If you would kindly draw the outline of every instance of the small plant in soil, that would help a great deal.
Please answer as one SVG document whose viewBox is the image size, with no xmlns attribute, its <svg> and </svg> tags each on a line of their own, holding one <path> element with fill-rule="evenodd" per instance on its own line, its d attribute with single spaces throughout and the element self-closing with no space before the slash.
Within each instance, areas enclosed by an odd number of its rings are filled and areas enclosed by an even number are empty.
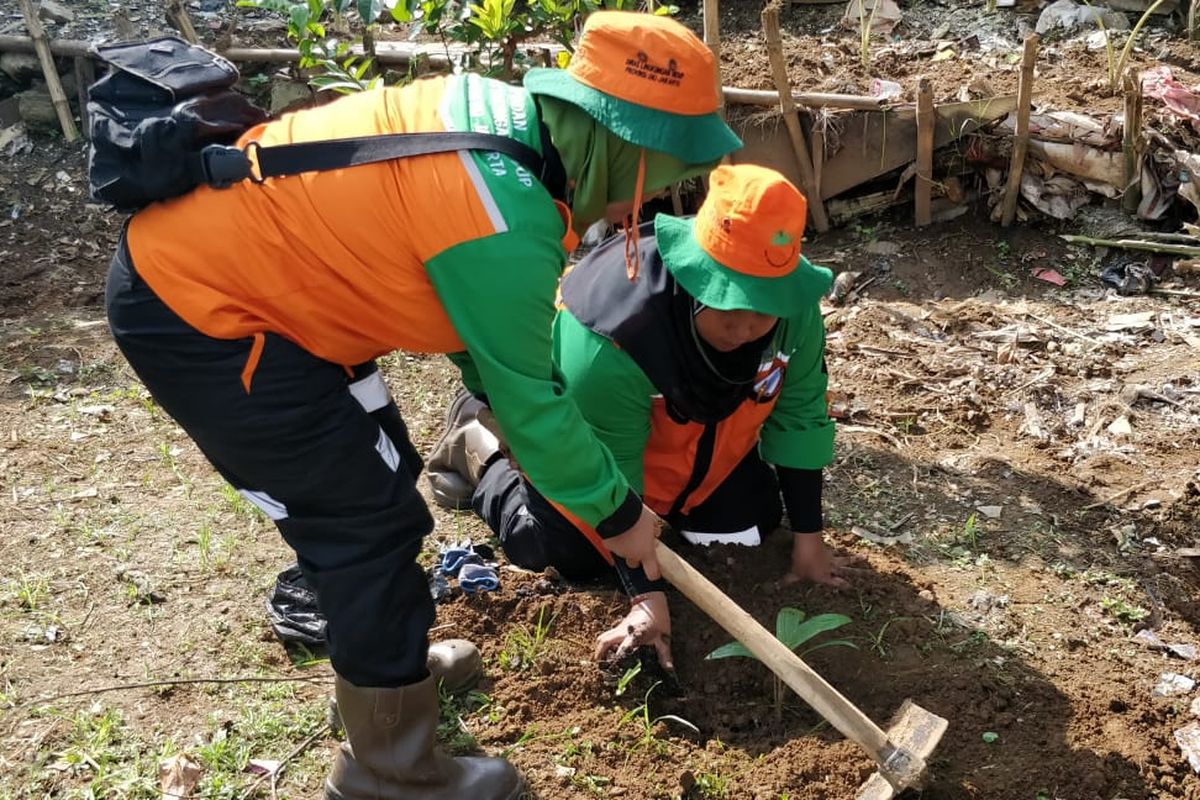
<svg viewBox="0 0 1200 800">
<path fill-rule="evenodd" d="M 38 610 L 49 595 L 49 583 L 46 577 L 41 575 L 31 575 L 21 571 L 14 583 L 12 594 L 18 605 L 23 610 L 32 612 Z"/>
<path fill-rule="evenodd" d="M 1122 598 L 1106 595 L 1101 598 L 1100 605 L 1105 613 L 1121 622 L 1128 624 L 1134 624 L 1149 616 L 1149 611 L 1139 606 L 1130 603 Z"/>
<path fill-rule="evenodd" d="M 652 748 L 661 755 L 665 752 L 665 744 L 657 738 L 655 732 L 659 723 L 672 722 L 678 724 L 699 735 L 700 731 L 696 726 L 687 720 L 673 714 L 658 715 L 654 717 L 650 709 L 650 696 L 662 682 L 655 682 L 645 693 L 642 703 L 626 712 L 619 722 L 619 726 L 623 726 L 628 722 L 633 721 L 637 724 L 639 731 L 638 737 L 629 749 L 631 753 L 641 748 Z"/>
<path fill-rule="evenodd" d="M 784 607 L 776 614 L 776 638 L 794 652 L 800 647 L 818 635 L 838 629 L 852 621 L 848 616 L 832 613 L 822 614 L 806 619 L 806 613 L 794 607 Z M 741 642 L 734 641 L 717 648 L 706 656 L 706 661 L 731 657 L 745 657 L 757 659 Z M 774 710 L 777 721 L 782 718 L 782 709 L 784 694 L 784 685 L 778 677 L 773 675 Z M 802 658 L 813 652 L 828 647 L 844 646 L 857 649 L 857 645 L 845 639 L 823 641 L 798 653 Z"/>
<path fill-rule="evenodd" d="M 438 690 L 439 708 L 438 740 L 450 754 L 456 755 L 473 751 L 478 747 L 474 734 L 466 726 L 465 717 L 488 709 L 493 706 L 492 699 L 485 693 L 474 690 L 462 695 L 454 695 L 446 692 L 439 682 Z"/>
<path fill-rule="evenodd" d="M 539 611 L 537 619 L 532 629 L 525 626 L 516 627 L 507 634 L 504 647 L 499 656 L 500 663 L 506 668 L 514 670 L 523 670 L 533 666 L 544 648 L 556 615 L 546 618 L 546 609 L 544 605 Z"/>
<path fill-rule="evenodd" d="M 1162 5 L 1165 0 L 1157 0 L 1145 10 L 1129 34 L 1119 57 L 1116 56 L 1112 39 L 1112 34 L 1104 23 L 1102 15 L 1087 0 L 1083 0 L 1084 4 L 1094 13 L 1096 22 L 1104 37 L 1107 63 L 1107 75 L 1111 91 L 1115 93 L 1119 90 L 1129 67 L 1129 59 L 1138 36 L 1142 28 L 1154 12 Z"/>
</svg>

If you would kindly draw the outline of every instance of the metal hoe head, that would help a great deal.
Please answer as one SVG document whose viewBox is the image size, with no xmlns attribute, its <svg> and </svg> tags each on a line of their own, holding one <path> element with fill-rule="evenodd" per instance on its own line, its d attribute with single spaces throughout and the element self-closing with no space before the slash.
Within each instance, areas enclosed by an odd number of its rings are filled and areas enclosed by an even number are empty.
<svg viewBox="0 0 1200 800">
<path fill-rule="evenodd" d="M 889 800 L 903 790 L 919 786 L 924 776 L 927 759 L 937 746 L 948 726 L 948 721 L 918 706 L 910 699 L 906 699 L 895 716 L 887 732 L 890 748 L 880 754 L 880 765 L 858 792 L 857 800 Z"/>
</svg>

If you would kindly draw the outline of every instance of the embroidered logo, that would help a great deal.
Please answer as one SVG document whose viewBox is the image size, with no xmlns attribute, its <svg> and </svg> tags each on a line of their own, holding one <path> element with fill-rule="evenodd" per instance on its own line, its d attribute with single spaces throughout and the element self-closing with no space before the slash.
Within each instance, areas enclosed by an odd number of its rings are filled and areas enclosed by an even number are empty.
<svg viewBox="0 0 1200 800">
<path fill-rule="evenodd" d="M 771 402 L 779 393 L 782 387 L 790 356 L 781 352 L 777 352 L 774 357 L 762 363 L 753 386 L 755 394 L 754 399 L 759 403 Z"/>
<path fill-rule="evenodd" d="M 634 58 L 627 58 L 625 65 L 625 70 L 628 74 L 669 86 L 680 86 L 685 74 L 679 70 L 675 59 L 669 59 L 665 65 L 661 65 L 651 62 L 647 53 L 643 51 L 639 51 Z"/>
</svg>

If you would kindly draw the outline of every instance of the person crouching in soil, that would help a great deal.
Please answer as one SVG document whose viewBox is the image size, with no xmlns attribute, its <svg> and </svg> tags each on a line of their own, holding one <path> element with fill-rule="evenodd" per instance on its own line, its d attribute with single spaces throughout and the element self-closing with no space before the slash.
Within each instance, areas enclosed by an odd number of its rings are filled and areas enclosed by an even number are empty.
<svg viewBox="0 0 1200 800">
<path fill-rule="evenodd" d="M 755 547 L 780 524 L 785 507 L 792 535 L 792 555 L 783 582 L 810 580 L 842 587 L 852 570 L 847 560 L 832 556 L 823 543 L 822 470 L 833 458 L 834 425 L 827 415 L 823 323 L 818 301 L 831 284 L 831 273 L 799 255 L 806 214 L 806 198 L 779 173 L 758 165 L 719 166 L 711 175 L 709 193 L 694 220 L 661 215 L 640 231 L 635 264 L 627 264 L 627 244 L 616 237 L 601 245 L 570 271 L 561 284 L 560 310 L 554 322 L 554 356 L 569 393 L 593 432 L 609 449 L 628 482 L 642 492 L 646 503 L 691 544 L 732 543 Z M 533 571 L 552 567 L 570 582 L 614 576 L 630 598 L 631 610 L 621 623 L 598 637 L 597 657 L 619 657 L 639 646 L 653 645 L 663 666 L 671 669 L 669 611 L 663 583 L 611 556 L 593 526 L 545 495 L 503 447 L 509 431 L 481 400 L 463 391 L 450 407 L 447 432 L 429 458 L 428 477 L 436 503 L 450 508 L 471 508 L 491 526 L 510 562 Z"/>
<path fill-rule="evenodd" d="M 639 206 L 639 195 L 706 171 L 741 142 L 719 117 L 715 63 L 702 41 L 676 21 L 648 14 L 599 11 L 588 18 L 569 70 L 532 69 L 520 87 L 461 73 L 346 97 L 257 126 L 239 140 L 270 145 L 405 132 L 471 131 L 510 136 L 559 163 L 570 203 L 557 202 L 547 182 L 498 152 L 472 151 L 427 155 L 193 192 L 136 213 L 122 238 L 107 281 L 107 313 L 116 343 L 157 402 L 187 431 L 221 475 L 274 521 L 318 598 L 327 629 L 337 705 L 347 733 L 323 790 L 329 800 L 511 800 L 524 791 L 519 773 L 503 758 L 448 758 L 436 748 L 438 673 L 458 656 L 479 658 L 470 646 L 430 660 L 428 633 L 436 613 L 417 555 L 434 522 L 414 483 L 423 465 L 373 359 L 394 350 L 450 353 L 468 385 L 486 394 L 515 454 L 541 491 L 599 532 L 610 552 L 653 573 L 657 520 L 562 389 L 550 356 L 555 293 L 574 234 L 603 217 L 619 221 Z"/>
</svg>

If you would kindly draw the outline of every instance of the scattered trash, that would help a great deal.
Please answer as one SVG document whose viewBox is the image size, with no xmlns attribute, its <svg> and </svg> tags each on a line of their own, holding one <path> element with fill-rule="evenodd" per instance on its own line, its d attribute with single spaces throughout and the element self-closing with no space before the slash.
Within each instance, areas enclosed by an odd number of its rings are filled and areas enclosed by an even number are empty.
<svg viewBox="0 0 1200 800">
<path fill-rule="evenodd" d="M 865 540 L 885 546 L 897 544 L 911 544 L 914 540 L 913 534 L 909 532 L 893 536 L 881 535 L 860 526 L 852 526 L 851 533 Z"/>
<path fill-rule="evenodd" d="M 861 275 L 861 272 L 849 271 L 843 271 L 836 276 L 834 280 L 828 295 L 831 303 L 838 305 L 842 304 L 854 289 Z"/>
<path fill-rule="evenodd" d="M 1129 436 L 1133 433 L 1129 418 L 1125 415 L 1120 415 L 1107 426 L 1107 431 L 1114 436 Z"/>
<path fill-rule="evenodd" d="M 1035 267 L 1031 272 L 1031 276 L 1039 280 L 1061 287 L 1066 286 L 1066 280 L 1056 269 L 1045 267 Z"/>
<path fill-rule="evenodd" d="M 977 506 L 976 509 L 978 511 L 986 517 L 990 519 L 999 519 L 1002 513 L 1003 507 L 996 505 L 986 505 L 982 506 Z"/>
<path fill-rule="evenodd" d="M 1195 681 L 1187 676 L 1170 672 L 1163 672 L 1153 690 L 1153 695 L 1159 697 L 1171 697 L 1190 693 L 1195 688 Z"/>
<path fill-rule="evenodd" d="M 245 770 L 248 773 L 260 776 L 270 776 L 278 772 L 282 762 L 277 760 L 261 759 L 250 759 Z"/>
<path fill-rule="evenodd" d="M 273 631 L 284 643 L 298 643 L 310 647 L 326 645 L 326 621 L 319 611 L 315 592 L 309 584 L 297 564 L 293 563 L 278 574 L 274 585 L 266 602 L 267 617 Z"/>
<path fill-rule="evenodd" d="M 1104 283 L 1115 288 L 1119 294 L 1126 296 L 1147 294 L 1156 280 L 1156 276 L 1145 262 L 1126 259 L 1121 259 L 1106 268 L 1101 272 L 1100 279 Z"/>
<path fill-rule="evenodd" d="M 1122 13 L 1103 8 L 1082 5 L 1069 0 L 1057 0 L 1042 11 L 1036 26 L 1036 31 L 1040 36 L 1059 28 L 1068 35 L 1082 29 L 1096 29 L 1098 20 L 1102 22 L 1105 28 L 1110 31 L 1120 31 L 1129 30 L 1130 26 L 1128 18 Z"/>
<path fill-rule="evenodd" d="M 843 26 L 857 30 L 860 29 L 862 17 L 870 19 L 869 25 L 873 31 L 884 34 L 890 34 L 903 17 L 900 8 L 894 0 L 849 0 L 842 21 Z"/>
<path fill-rule="evenodd" d="M 1175 738 L 1193 771 L 1200 775 L 1200 723 L 1194 722 L 1174 732 Z"/>
<path fill-rule="evenodd" d="M 190 797 L 197 785 L 202 774 L 202 767 L 186 754 L 178 754 L 161 762 L 159 771 L 160 779 L 160 786 L 163 800 L 177 800 Z"/>
<path fill-rule="evenodd" d="M 1148 629 L 1143 629 L 1134 636 L 1134 640 L 1146 645 L 1152 650 L 1163 651 L 1178 658 L 1188 661 L 1196 660 L 1197 655 L 1197 646 L 1186 644 L 1169 644 L 1163 641 L 1152 631 Z"/>
<path fill-rule="evenodd" d="M 1160 65 L 1142 71 L 1141 76 L 1143 96 L 1161 100 L 1168 110 L 1180 116 L 1195 120 L 1200 120 L 1200 96 L 1195 89 L 1186 88 L 1174 78 L 1170 66 Z"/>
<path fill-rule="evenodd" d="M 1008 606 L 1011 598 L 1007 595 L 996 595 L 984 589 L 980 589 L 971 596 L 968 601 L 968 605 L 972 608 L 982 613 L 987 613 L 996 608 L 1003 608 Z"/>
<path fill-rule="evenodd" d="M 876 78 L 871 80 L 869 92 L 871 96 L 887 99 L 898 99 L 902 97 L 903 92 L 903 88 L 901 84 L 893 81 Z"/>
</svg>

